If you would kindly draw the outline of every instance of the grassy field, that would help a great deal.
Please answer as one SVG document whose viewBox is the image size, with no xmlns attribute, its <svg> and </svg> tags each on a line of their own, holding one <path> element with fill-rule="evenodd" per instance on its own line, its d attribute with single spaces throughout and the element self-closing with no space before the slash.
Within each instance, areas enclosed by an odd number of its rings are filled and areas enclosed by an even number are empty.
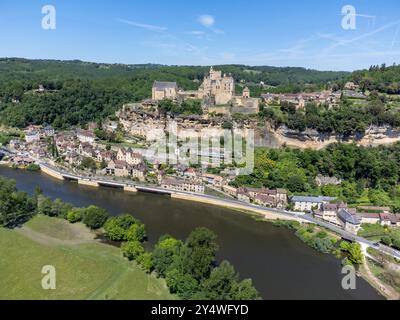
<svg viewBox="0 0 400 320">
<path fill-rule="evenodd" d="M 141 299 L 173 299 L 174 297 L 170 295 L 164 281 L 146 274 L 137 266 L 122 257 L 119 249 L 108 245 L 98 243 L 90 240 L 80 244 L 71 244 L 78 239 L 74 235 L 82 235 L 81 226 L 66 224 L 61 220 L 44 217 L 37 217 L 28 224 L 29 229 L 11 230 L 0 228 L 0 299 Z M 42 275 L 41 270 L 44 265 L 53 265 L 56 269 L 57 288 L 53 290 L 44 290 L 41 286 Z M 45 245 L 42 238 L 35 241 L 36 235 L 42 235 L 47 242 Z M 57 239 L 57 230 L 61 230 L 60 237 Z M 60 240 L 65 241 L 60 246 Z"/>
<path fill-rule="evenodd" d="M 94 235 L 83 223 L 79 223 L 72 225 L 67 221 L 63 219 L 49 217 L 41 215 L 36 216 L 26 224 L 28 228 L 40 233 L 62 240 L 94 240 Z"/>
</svg>

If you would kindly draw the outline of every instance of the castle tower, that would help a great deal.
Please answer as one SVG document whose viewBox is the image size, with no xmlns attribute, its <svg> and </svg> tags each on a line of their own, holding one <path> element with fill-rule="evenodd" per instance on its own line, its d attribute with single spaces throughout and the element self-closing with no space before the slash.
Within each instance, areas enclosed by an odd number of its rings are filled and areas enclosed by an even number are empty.
<svg viewBox="0 0 400 320">
<path fill-rule="evenodd" d="M 247 99 L 250 98 L 250 91 L 248 87 L 245 87 L 243 90 L 242 97 Z"/>
</svg>

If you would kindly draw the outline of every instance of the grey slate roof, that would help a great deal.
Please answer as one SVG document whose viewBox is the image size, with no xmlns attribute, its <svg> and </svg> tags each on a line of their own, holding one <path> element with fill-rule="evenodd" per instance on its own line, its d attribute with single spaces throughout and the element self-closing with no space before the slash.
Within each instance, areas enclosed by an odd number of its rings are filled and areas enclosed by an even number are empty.
<svg viewBox="0 0 400 320">
<path fill-rule="evenodd" d="M 336 200 L 336 198 L 330 197 L 321 196 L 317 197 L 299 196 L 292 196 L 291 199 L 292 202 L 304 202 L 319 203 L 328 202 Z"/>
<path fill-rule="evenodd" d="M 353 214 L 352 214 L 346 209 L 343 208 L 339 210 L 338 215 L 339 219 L 346 223 L 349 223 L 355 225 L 359 225 L 361 224 L 361 220 L 360 219 L 357 215 Z"/>
<path fill-rule="evenodd" d="M 153 89 L 154 87 L 157 91 L 161 91 L 167 89 L 177 89 L 177 83 L 175 82 L 169 82 L 155 81 L 153 85 Z"/>
</svg>

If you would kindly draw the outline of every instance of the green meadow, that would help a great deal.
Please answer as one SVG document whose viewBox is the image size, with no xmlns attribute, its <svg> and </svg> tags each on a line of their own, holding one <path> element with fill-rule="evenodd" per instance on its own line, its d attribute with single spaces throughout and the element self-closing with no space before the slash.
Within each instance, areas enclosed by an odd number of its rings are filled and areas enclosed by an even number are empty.
<svg viewBox="0 0 400 320">
<path fill-rule="evenodd" d="M 144 272 L 134 263 L 123 258 L 118 248 L 95 241 L 89 231 L 81 225 L 73 225 L 60 219 L 41 216 L 37 216 L 21 229 L 11 230 L 0 228 L 0 299 L 119 299 L 123 300 L 148 299 L 175 299 L 170 293 L 164 281 Z M 44 265 L 53 265 L 56 270 L 56 290 L 44 290 L 41 285 L 44 276 L 41 272 Z"/>
</svg>

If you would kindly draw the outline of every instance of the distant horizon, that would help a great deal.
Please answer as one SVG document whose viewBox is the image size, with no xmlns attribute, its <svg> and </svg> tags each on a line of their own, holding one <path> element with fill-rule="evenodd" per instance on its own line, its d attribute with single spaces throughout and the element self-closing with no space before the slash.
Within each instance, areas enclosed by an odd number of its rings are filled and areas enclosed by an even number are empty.
<svg viewBox="0 0 400 320">
<path fill-rule="evenodd" d="M 10 57 L 4 56 L 0 58 L 1 59 L 16 59 L 34 61 L 40 61 L 63 62 L 78 62 L 94 64 L 107 65 L 137 66 L 142 65 L 149 65 L 171 67 L 202 67 L 225 66 L 236 66 L 259 67 L 268 67 L 280 69 L 289 68 L 298 68 L 308 70 L 323 72 L 341 72 L 350 73 L 363 70 L 368 70 L 372 65 L 364 68 L 351 70 L 338 70 L 320 69 L 310 68 L 302 66 L 278 66 L 265 64 L 263 65 L 253 65 L 242 63 L 227 63 L 202 65 L 198 64 L 165 64 L 153 62 L 137 63 L 111 62 L 94 61 L 84 60 L 78 58 L 72 59 L 43 58 L 35 58 L 11 56 Z M 400 63 L 394 62 L 391 64 L 386 64 L 387 68 L 393 66 L 393 64 L 400 65 Z M 380 66 L 386 63 L 378 63 L 374 65 Z"/>
<path fill-rule="evenodd" d="M 132 65 L 154 63 L 163 65 L 201 66 L 238 64 L 252 66 L 298 67 L 322 71 L 351 71 L 365 69 L 372 65 L 400 63 L 400 2 L 396 0 L 351 0 L 333 0 L 329 1 L 313 0 L 301 1 L 285 0 L 273 1 L 257 0 L 247 1 L 243 0 L 223 1 L 204 0 L 200 2 L 172 0 L 135 1 L 119 0 L 114 2 L 104 1 L 52 0 L 49 4 L 40 0 L 20 1 L 2 0 L 0 4 L 0 37 L 2 41 L 0 56 L 13 57 L 27 56 L 31 59 L 60 60 L 70 60 L 93 61 L 97 63 Z"/>
</svg>

